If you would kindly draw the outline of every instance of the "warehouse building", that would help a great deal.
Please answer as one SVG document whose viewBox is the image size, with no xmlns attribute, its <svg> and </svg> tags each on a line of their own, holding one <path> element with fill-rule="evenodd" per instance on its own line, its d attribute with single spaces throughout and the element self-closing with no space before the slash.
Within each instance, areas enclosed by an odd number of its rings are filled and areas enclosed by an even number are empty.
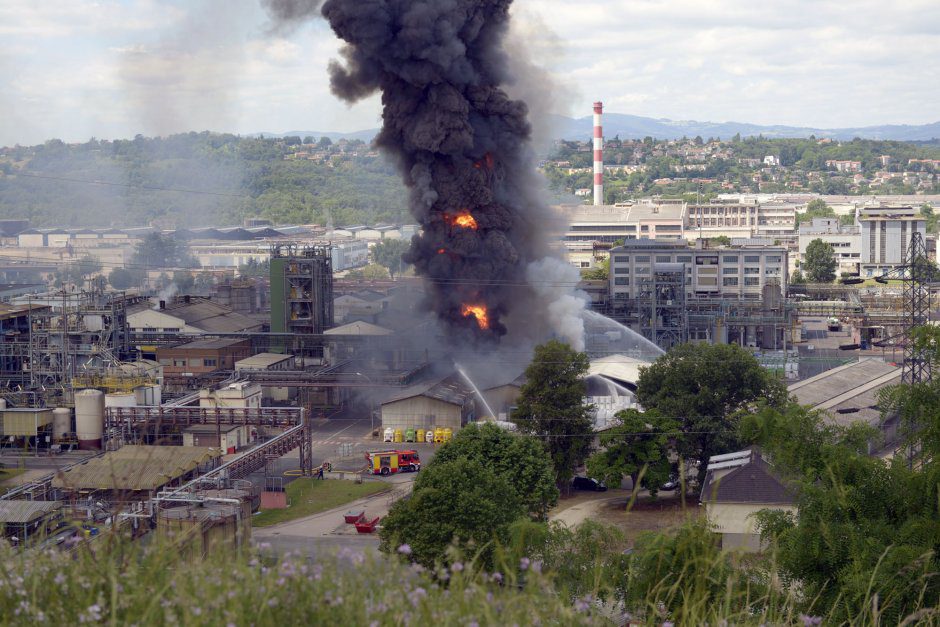
<svg viewBox="0 0 940 627">
<path fill-rule="evenodd" d="M 410 387 L 382 402 L 381 409 L 382 429 L 419 429 L 450 428 L 455 432 L 474 419 L 475 406 L 473 392 L 461 382 L 457 374 L 445 378 L 432 380 Z"/>
</svg>

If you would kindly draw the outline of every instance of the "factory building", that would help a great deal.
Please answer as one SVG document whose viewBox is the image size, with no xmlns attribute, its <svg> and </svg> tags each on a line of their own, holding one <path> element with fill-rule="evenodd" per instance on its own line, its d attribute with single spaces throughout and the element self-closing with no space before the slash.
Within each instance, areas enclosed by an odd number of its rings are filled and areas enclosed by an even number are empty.
<svg viewBox="0 0 940 627">
<path fill-rule="evenodd" d="M 806 250 L 810 243 L 818 239 L 832 246 L 838 263 L 838 271 L 854 273 L 858 272 L 861 255 L 860 248 L 860 228 L 856 225 L 842 225 L 838 218 L 814 218 L 810 224 L 801 224 L 799 228 L 798 244 L 799 248 L 799 260 L 802 265 L 806 259 Z"/>
<path fill-rule="evenodd" d="M 610 250 L 610 285 L 609 314 L 640 333 L 664 349 L 683 342 L 699 340 L 773 349 L 784 349 L 791 320 L 783 298 L 787 284 L 787 248 L 775 246 L 745 246 L 710 248 L 700 241 L 694 248 L 682 241 L 663 241 L 637 238 Z"/>
<path fill-rule="evenodd" d="M 158 347 L 157 352 L 157 360 L 163 368 L 164 377 L 168 384 L 178 384 L 180 378 L 192 377 L 220 370 L 233 370 L 235 362 L 251 356 L 251 343 L 249 339 L 219 339 L 199 340 L 171 347 Z"/>
<path fill-rule="evenodd" d="M 905 263 L 905 256 L 914 232 L 919 232 L 922 237 L 926 238 L 926 221 L 917 208 L 909 207 L 881 207 L 875 208 L 868 207 L 859 209 L 858 220 L 860 227 L 860 259 L 862 276 L 867 277 L 878 276 Z"/>
<path fill-rule="evenodd" d="M 463 384 L 456 374 L 446 378 L 428 381 L 408 388 L 382 402 L 381 409 L 382 429 L 415 429 L 432 430 L 436 428 L 449 428 L 455 432 L 474 419 L 475 402 L 473 392 Z"/>
<path fill-rule="evenodd" d="M 161 300 L 155 308 L 147 300 L 132 307 L 127 317 L 129 327 L 133 333 L 231 333 L 260 331 L 264 323 L 236 312 L 227 307 L 204 298 L 183 296 L 169 302 Z"/>
<path fill-rule="evenodd" d="M 332 257 L 328 248 L 313 246 L 277 246 L 272 249 L 270 276 L 271 281 L 271 331 L 275 333 L 308 334 L 321 334 L 334 326 Z"/>
</svg>

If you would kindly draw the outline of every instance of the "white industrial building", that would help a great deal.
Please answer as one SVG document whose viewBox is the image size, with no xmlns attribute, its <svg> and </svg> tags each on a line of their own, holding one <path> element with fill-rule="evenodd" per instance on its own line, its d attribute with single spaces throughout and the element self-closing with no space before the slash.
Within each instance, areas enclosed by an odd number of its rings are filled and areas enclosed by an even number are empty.
<svg viewBox="0 0 940 627">
<path fill-rule="evenodd" d="M 806 261 L 806 250 L 809 244 L 817 239 L 829 244 L 833 247 L 839 271 L 854 273 L 858 271 L 861 256 L 860 249 L 860 228 L 856 225 L 841 225 L 839 218 L 814 218 L 810 224 L 801 224 L 799 228 L 798 244 L 799 248 L 799 258 L 801 265 Z"/>
<path fill-rule="evenodd" d="M 474 419 L 475 402 L 473 392 L 461 382 L 456 374 L 446 378 L 428 381 L 408 388 L 382 402 L 381 409 L 382 429 L 401 429 L 418 428 L 422 429 L 449 428 L 455 432 Z"/>
<path fill-rule="evenodd" d="M 693 248 L 684 241 L 674 242 L 640 239 L 631 241 L 610 250 L 610 292 L 612 300 L 634 299 L 639 296 L 645 279 L 650 278 L 657 264 L 679 264 L 684 266 L 686 297 L 716 297 L 754 299 L 760 298 L 764 286 L 770 283 L 778 285 L 785 294 L 787 282 L 788 249 L 778 246 L 768 246 L 707 248 L 700 244 Z"/>
<path fill-rule="evenodd" d="M 905 256 L 914 232 L 920 233 L 922 237 L 926 237 L 926 221 L 917 208 L 909 207 L 868 207 L 860 209 L 858 219 L 860 226 L 860 259 L 862 276 L 867 277 L 877 276 L 905 263 Z"/>
</svg>

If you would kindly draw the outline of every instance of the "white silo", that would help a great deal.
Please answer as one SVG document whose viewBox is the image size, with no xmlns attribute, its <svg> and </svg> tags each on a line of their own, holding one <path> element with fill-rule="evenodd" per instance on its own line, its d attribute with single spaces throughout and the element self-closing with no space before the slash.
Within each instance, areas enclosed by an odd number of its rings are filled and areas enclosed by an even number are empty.
<svg viewBox="0 0 940 627">
<path fill-rule="evenodd" d="M 106 394 L 104 400 L 104 404 L 106 408 L 128 408 L 137 406 L 137 395 L 133 392 L 116 392 Z"/>
<path fill-rule="evenodd" d="M 54 442 L 60 441 L 66 437 L 72 430 L 72 409 L 65 407 L 59 407 L 54 409 L 52 413 L 53 417 L 53 432 L 52 436 Z"/>
<path fill-rule="evenodd" d="M 104 393 L 94 389 L 85 389 L 75 394 L 76 434 L 80 449 L 101 449 L 104 423 Z"/>
</svg>

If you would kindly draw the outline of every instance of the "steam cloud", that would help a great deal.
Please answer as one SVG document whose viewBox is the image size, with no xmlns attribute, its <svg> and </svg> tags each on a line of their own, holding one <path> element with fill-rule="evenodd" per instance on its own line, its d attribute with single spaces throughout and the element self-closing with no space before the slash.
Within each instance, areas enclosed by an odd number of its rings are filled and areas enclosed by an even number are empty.
<svg viewBox="0 0 940 627">
<path fill-rule="evenodd" d="M 383 127 L 375 143 L 396 162 L 411 193 L 411 211 L 424 230 L 414 239 L 406 258 L 429 283 L 428 307 L 458 335 L 494 341 L 507 332 L 506 320 L 509 312 L 555 302 L 548 279 L 541 279 L 543 287 L 535 288 L 532 278 L 541 272 L 557 276 L 557 266 L 536 263 L 545 258 L 544 224 L 550 217 L 539 196 L 530 144 L 531 131 L 526 103 L 511 99 L 501 87 L 512 79 L 502 41 L 508 31 L 510 0 L 438 0 L 430 3 L 411 0 L 326 0 L 321 11 L 338 37 L 346 42 L 343 63 L 331 62 L 331 90 L 349 103 L 378 92 L 383 96 Z M 578 324 L 569 313 L 583 308 L 583 302 L 566 289 L 567 299 L 553 305 L 547 316 L 537 310 L 532 318 L 548 318 L 555 331 L 579 345 Z M 317 3 L 264 0 L 276 21 L 290 15 L 309 16 Z"/>
</svg>

